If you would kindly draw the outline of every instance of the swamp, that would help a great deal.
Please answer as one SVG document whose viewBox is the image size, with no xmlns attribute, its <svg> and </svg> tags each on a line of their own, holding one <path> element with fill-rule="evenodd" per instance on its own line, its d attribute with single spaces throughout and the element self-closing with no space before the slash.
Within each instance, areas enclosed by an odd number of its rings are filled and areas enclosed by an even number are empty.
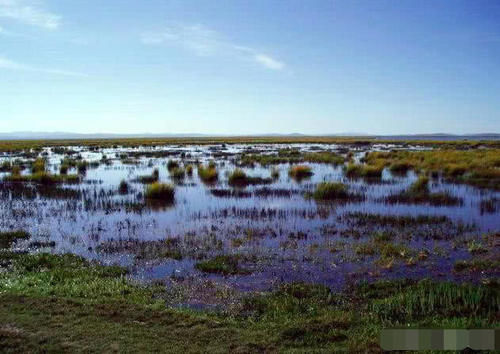
<svg viewBox="0 0 500 354">
<path fill-rule="evenodd" d="M 399 141 L 340 139 L 219 138 L 163 141 L 107 140 L 84 141 L 0 142 L 0 342 L 6 351 L 34 350 L 63 352 L 103 350 L 110 351 L 156 351 L 171 345 L 189 352 L 330 352 L 338 350 L 379 352 L 379 330 L 389 327 L 440 328 L 498 328 L 500 316 L 500 145 L 494 141 Z"/>
</svg>

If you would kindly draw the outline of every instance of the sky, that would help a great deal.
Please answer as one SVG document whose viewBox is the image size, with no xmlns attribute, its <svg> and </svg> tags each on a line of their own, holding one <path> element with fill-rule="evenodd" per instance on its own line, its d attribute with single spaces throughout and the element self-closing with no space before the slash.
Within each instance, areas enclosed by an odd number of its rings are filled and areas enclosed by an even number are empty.
<svg viewBox="0 0 500 354">
<path fill-rule="evenodd" d="M 194 133 L 231 135 L 281 133 L 326 134 L 349 133 L 390 134 L 453 133 L 457 134 L 500 133 L 500 1 L 378 0 L 328 0 L 198 0 L 0 0 L 0 132 L 24 131 L 94 133 Z"/>
</svg>

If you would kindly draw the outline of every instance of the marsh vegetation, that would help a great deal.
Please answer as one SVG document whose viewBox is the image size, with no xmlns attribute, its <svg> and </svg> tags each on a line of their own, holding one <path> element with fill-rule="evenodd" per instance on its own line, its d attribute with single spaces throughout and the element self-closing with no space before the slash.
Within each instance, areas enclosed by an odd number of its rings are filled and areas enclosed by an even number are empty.
<svg viewBox="0 0 500 354">
<path fill-rule="evenodd" d="M 100 141 L 61 145 L 38 142 L 5 142 L 0 145 L 0 260 L 0 315 L 11 327 L 0 322 L 0 338 L 10 348 L 32 349 L 36 342 L 45 350 L 65 351 L 61 335 L 73 332 L 77 347 L 94 348 L 100 344 L 89 339 L 89 325 L 99 325 L 117 339 L 125 330 L 129 347 L 139 349 L 146 335 L 148 348 L 180 344 L 178 336 L 194 336 L 188 351 L 202 348 L 217 351 L 299 351 L 324 350 L 377 351 L 379 329 L 389 326 L 438 326 L 457 327 L 498 325 L 498 291 L 500 232 L 498 175 L 500 151 L 494 143 L 451 142 L 388 144 L 366 141 L 324 141 L 309 143 L 274 142 L 208 141 L 193 146 L 180 140 L 168 145 L 146 141 Z M 53 315 L 57 304 L 60 324 L 49 320 L 48 314 Z M 43 323 L 47 330 L 33 332 L 34 323 Z M 110 319 L 114 316 L 120 317 L 111 329 Z"/>
</svg>

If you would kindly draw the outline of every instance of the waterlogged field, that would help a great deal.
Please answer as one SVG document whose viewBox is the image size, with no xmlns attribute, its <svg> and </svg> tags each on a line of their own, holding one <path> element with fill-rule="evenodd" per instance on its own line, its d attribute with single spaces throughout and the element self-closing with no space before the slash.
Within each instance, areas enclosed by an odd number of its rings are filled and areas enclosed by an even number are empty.
<svg viewBox="0 0 500 354">
<path fill-rule="evenodd" d="M 251 351 L 318 348 L 328 349 L 379 350 L 377 336 L 380 328 L 401 325 L 449 327 L 496 326 L 499 316 L 498 278 L 500 271 L 500 150 L 486 144 L 446 145 L 422 143 L 345 143 L 221 143 L 153 145 L 58 145 L 5 149 L 0 155 L 0 238 L 2 277 L 1 293 L 10 298 L 0 313 L 11 319 L 0 328 L 0 339 L 6 338 L 15 351 L 25 339 L 12 309 L 21 296 L 31 296 L 29 301 L 40 301 L 40 296 L 49 296 L 58 301 L 84 298 L 96 302 L 116 301 L 144 305 L 153 299 L 180 316 L 187 311 L 197 310 L 189 316 L 231 316 L 229 342 L 210 343 L 217 350 Z M 47 334 L 52 349 L 61 350 L 58 340 Z M 83 288 L 77 290 L 66 283 L 69 279 Z M 50 280 L 37 278 L 41 269 Z M 145 319 L 148 329 L 159 331 Z M 84 272 L 92 268 L 92 277 Z"/>
</svg>

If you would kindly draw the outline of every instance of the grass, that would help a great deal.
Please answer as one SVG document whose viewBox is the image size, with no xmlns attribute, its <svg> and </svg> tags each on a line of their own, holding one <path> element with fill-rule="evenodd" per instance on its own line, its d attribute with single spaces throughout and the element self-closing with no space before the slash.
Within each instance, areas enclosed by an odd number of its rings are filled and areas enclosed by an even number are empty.
<svg viewBox="0 0 500 354">
<path fill-rule="evenodd" d="M 245 186 L 249 185 L 268 184 L 272 183 L 272 179 L 267 178 L 257 177 L 248 176 L 243 170 L 237 168 L 229 174 L 228 181 L 229 185 L 234 186 Z"/>
<path fill-rule="evenodd" d="M 382 176 L 382 172 L 385 166 L 381 165 L 374 166 L 359 164 L 349 163 L 344 169 L 346 177 L 355 178 L 363 177 L 366 178 L 379 178 Z"/>
<path fill-rule="evenodd" d="M 198 175 L 199 177 L 203 182 L 210 183 L 217 181 L 218 177 L 218 172 L 215 166 L 211 166 L 209 165 L 208 167 L 201 165 L 199 165 L 197 171 L 198 169 Z"/>
<path fill-rule="evenodd" d="M 151 175 L 139 176 L 137 179 L 138 182 L 145 184 L 151 184 L 159 181 L 159 171 L 158 169 L 154 169 Z"/>
<path fill-rule="evenodd" d="M 296 165 L 298 166 L 294 166 L 290 167 L 289 172 L 289 176 L 296 180 L 300 181 L 300 180 L 311 177 L 313 174 L 311 167 L 304 165 Z"/>
<path fill-rule="evenodd" d="M 147 200 L 167 202 L 173 202 L 175 195 L 175 190 L 173 185 L 169 184 L 160 183 L 156 182 L 146 187 L 145 193 L 145 197 Z"/>
<path fill-rule="evenodd" d="M 4 181 L 12 182 L 29 183 L 29 182 L 36 183 L 44 185 L 58 184 L 65 183 L 69 183 L 73 184 L 81 182 L 80 176 L 76 175 L 54 175 L 47 172 L 38 172 L 34 174 L 30 175 L 25 175 L 15 174 L 14 171 L 11 175 L 4 177 Z"/>
<path fill-rule="evenodd" d="M 167 169 L 170 171 L 174 169 L 176 169 L 180 167 L 179 162 L 174 160 L 169 160 L 167 163 Z"/>
<path fill-rule="evenodd" d="M 271 171 L 271 178 L 274 180 L 278 180 L 280 176 L 280 170 L 277 168 L 272 168 Z"/>
<path fill-rule="evenodd" d="M 175 167 L 170 169 L 169 170 L 170 175 L 173 179 L 180 180 L 184 179 L 186 172 L 183 168 L 179 167 Z"/>
<path fill-rule="evenodd" d="M 14 231 L 0 232 L 0 249 L 10 248 L 13 243 L 20 239 L 28 239 L 30 238 L 30 234 L 24 231 L 20 230 L 18 230 Z"/>
<path fill-rule="evenodd" d="M 362 145 L 381 144 L 398 144 L 405 143 L 409 144 L 447 149 L 453 148 L 470 149 L 475 149 L 479 147 L 500 148 L 500 142 L 496 140 L 487 141 L 473 140 L 439 141 L 441 140 L 409 140 L 379 139 L 375 137 L 343 137 L 321 136 L 280 137 L 250 136 L 240 137 L 237 136 L 233 137 L 197 137 L 175 138 L 130 138 L 108 139 L 73 139 L 33 140 L 10 140 L 0 141 L 0 152 L 13 152 L 35 150 L 39 150 L 44 147 L 62 147 L 85 146 L 91 148 L 111 148 L 115 146 L 129 147 L 150 146 L 154 146 L 170 144 L 186 145 L 195 144 L 203 145 L 214 144 L 258 144 L 265 143 L 272 144 L 313 143 L 336 144 Z"/>
<path fill-rule="evenodd" d="M 317 185 L 316 189 L 313 194 L 313 198 L 317 200 L 324 200 L 322 201 L 345 199 L 349 198 L 348 187 L 344 184 L 340 182 L 322 182 Z"/>
<path fill-rule="evenodd" d="M 188 176 L 192 176 L 193 174 L 193 166 L 191 165 L 187 165 L 185 169 L 186 169 L 186 172 Z"/>
<path fill-rule="evenodd" d="M 299 283 L 282 284 L 272 292 L 248 294 L 221 313 L 164 308 L 167 294 L 164 287 L 159 285 L 141 286 L 127 280 L 124 269 L 117 267 L 105 267 L 71 255 L 27 254 L 4 253 L 3 257 L 10 258 L 11 265 L 0 274 L 0 337 L 3 352 L 100 352 L 105 351 L 152 352 L 338 352 L 382 352 L 377 342 L 381 328 L 400 326 L 412 328 L 495 328 L 498 324 L 497 314 L 499 309 L 498 285 L 475 285 L 441 282 L 400 280 L 354 285 L 344 293 L 332 291 L 322 285 Z"/>
<path fill-rule="evenodd" d="M 398 194 L 391 195 L 386 198 L 386 201 L 390 203 L 424 204 L 428 204 L 436 206 L 448 206 L 459 205 L 463 202 L 461 199 L 453 196 L 445 192 L 435 193 L 431 193 L 429 187 L 429 178 L 422 175 L 406 190 Z"/>
<path fill-rule="evenodd" d="M 500 260 L 482 259 L 474 259 L 472 260 L 464 260 L 456 261 L 454 265 L 454 270 L 457 272 L 481 272 L 494 271 L 500 268 Z"/>
<path fill-rule="evenodd" d="M 374 214 L 359 212 L 353 212 L 346 214 L 346 217 L 354 219 L 357 226 L 362 226 L 366 225 L 373 226 L 412 227 L 422 225 L 450 223 L 452 221 L 446 216 L 424 215 L 413 216 L 409 215 L 392 215 Z"/>
<path fill-rule="evenodd" d="M 253 165 L 254 163 L 258 163 L 264 166 L 270 165 L 287 163 L 294 164 L 307 162 L 316 163 L 324 163 L 336 165 L 343 164 L 345 159 L 341 156 L 333 152 L 320 152 L 302 153 L 301 151 L 294 149 L 280 149 L 277 154 L 244 154 L 241 158 L 240 162 L 242 165 L 249 166 Z"/>
<path fill-rule="evenodd" d="M 34 174 L 42 173 L 46 172 L 46 160 L 41 158 L 37 158 L 33 163 L 31 167 L 31 171 L 33 175 Z"/>
<path fill-rule="evenodd" d="M 118 189 L 119 193 L 123 195 L 128 194 L 130 188 L 128 182 L 124 180 L 122 180 L 119 185 Z"/>
<path fill-rule="evenodd" d="M 431 173 L 435 174 L 440 173 L 446 178 L 454 182 L 470 184 L 478 187 L 489 188 L 500 190 L 500 149 L 490 149 L 461 150 L 453 149 L 438 149 L 430 151 L 402 151 L 380 152 L 369 152 L 364 160 L 371 166 L 388 166 L 392 170 L 405 170 L 412 169 L 418 172 Z"/>
<path fill-rule="evenodd" d="M 240 257 L 236 255 L 220 255 L 206 261 L 198 262 L 195 266 L 195 268 L 203 272 L 208 273 L 213 273 L 225 275 L 249 274 L 250 272 L 240 266 Z"/>
</svg>

